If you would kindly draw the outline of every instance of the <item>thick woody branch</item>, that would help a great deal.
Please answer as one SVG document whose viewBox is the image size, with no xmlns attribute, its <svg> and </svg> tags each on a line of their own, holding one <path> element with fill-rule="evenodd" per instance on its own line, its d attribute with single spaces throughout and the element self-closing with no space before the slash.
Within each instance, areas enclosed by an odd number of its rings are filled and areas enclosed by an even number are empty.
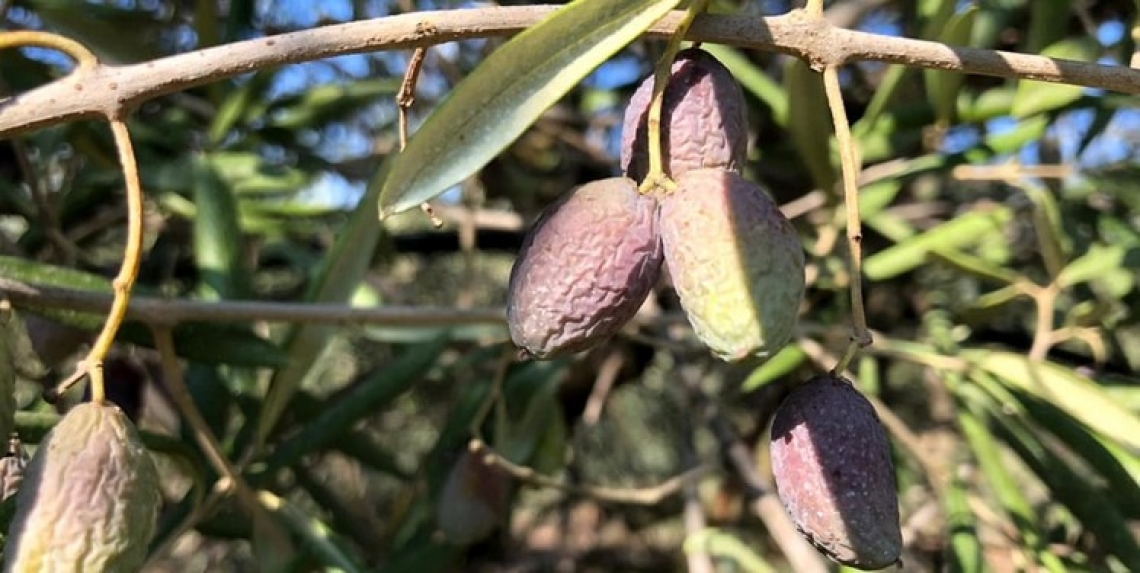
<svg viewBox="0 0 1140 573">
<path fill-rule="evenodd" d="M 523 6 L 420 12 L 324 27 L 224 45 L 127 66 L 98 65 L 79 69 L 65 78 L 0 102 L 0 136 L 8 136 L 80 118 L 113 116 L 152 98 L 261 69 L 353 53 L 420 48 L 463 39 L 510 36 L 534 25 L 560 6 Z M 764 18 L 733 15 L 701 15 L 692 26 L 685 38 L 752 49 L 783 52 L 804 59 L 817 69 L 859 60 L 867 60 L 993 76 L 1013 77 L 1102 88 L 1125 93 L 1140 94 L 1140 70 L 1015 53 L 952 46 L 931 42 L 859 32 L 835 27 L 824 19 L 812 18 L 800 9 L 784 15 Z M 677 11 L 662 19 L 647 32 L 650 37 L 666 38 L 681 21 L 685 13 Z"/>
</svg>

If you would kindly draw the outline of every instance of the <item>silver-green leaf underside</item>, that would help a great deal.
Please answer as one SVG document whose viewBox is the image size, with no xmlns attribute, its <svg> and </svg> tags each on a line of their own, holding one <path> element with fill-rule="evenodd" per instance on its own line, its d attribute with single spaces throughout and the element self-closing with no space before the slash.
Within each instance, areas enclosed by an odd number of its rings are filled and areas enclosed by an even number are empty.
<svg viewBox="0 0 1140 573">
<path fill-rule="evenodd" d="M 632 41 L 679 4 L 682 0 L 575 0 L 517 36 L 493 52 L 462 82 L 422 125 L 393 165 L 379 199 L 381 218 L 413 208 L 437 196 L 476 172 L 511 143 L 545 111 L 567 93 L 595 68 Z"/>
</svg>

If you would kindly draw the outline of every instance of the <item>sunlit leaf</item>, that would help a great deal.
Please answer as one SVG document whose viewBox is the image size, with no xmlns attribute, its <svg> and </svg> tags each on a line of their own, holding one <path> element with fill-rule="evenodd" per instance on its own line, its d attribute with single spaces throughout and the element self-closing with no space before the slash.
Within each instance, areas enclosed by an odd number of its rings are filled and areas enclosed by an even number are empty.
<svg viewBox="0 0 1140 573">
<path fill-rule="evenodd" d="M 1078 85 L 1070 85 L 1030 80 L 1019 80 L 1015 99 L 1013 104 L 1012 115 L 1017 118 L 1026 118 L 1030 116 L 1063 108 L 1080 98 L 1084 88 Z M 1082 36 L 1062 40 L 1041 51 L 1041 55 L 1047 57 L 1086 62 L 1093 60 L 1097 56 L 1098 45 L 1093 37 Z"/>
<path fill-rule="evenodd" d="M 646 29 L 679 4 L 681 0 L 574 0 L 495 50 L 462 82 L 416 132 L 393 166 L 380 197 L 380 212 L 384 216 L 405 211 L 433 198 L 477 171 L 525 131 L 543 112 L 560 99 L 600 64 L 642 34 Z"/>
<path fill-rule="evenodd" d="M 1133 473 L 1127 464 L 1140 464 L 1135 456 L 1126 454 L 1104 439 L 1095 435 L 1063 411 L 1047 401 L 1036 398 L 1025 392 L 1014 392 L 1028 414 L 1041 427 L 1054 435 L 1068 446 L 1071 451 L 1088 462 L 1089 466 L 1103 477 L 1109 485 L 1109 494 L 1117 501 L 1116 505 L 1130 518 L 1140 518 L 1140 473 Z"/>
<path fill-rule="evenodd" d="M 1107 245 L 1093 244 L 1086 253 L 1070 262 L 1061 272 L 1057 278 L 1059 286 L 1066 288 L 1088 281 L 1099 279 L 1121 270 L 1125 267 L 1127 258 L 1140 258 L 1140 250 L 1126 248 L 1121 245 Z"/>
<path fill-rule="evenodd" d="M 1054 405 L 1097 432 L 1140 453 L 1140 418 L 1122 408 L 1094 382 L 1062 366 L 1053 363 L 1033 361 L 1023 355 L 999 351 L 981 350 L 967 350 L 961 356 L 1012 387 L 1031 394 Z"/>
<path fill-rule="evenodd" d="M 934 259 L 949 265 L 960 271 L 980 279 L 989 281 L 1001 285 L 1008 285 L 1017 281 L 1019 277 L 1016 273 L 983 259 L 954 250 L 937 248 L 930 251 L 930 256 Z"/>
<path fill-rule="evenodd" d="M 1039 432 L 1022 416 L 1013 414 L 991 405 L 989 418 L 1001 429 L 1000 435 L 1050 490 L 1052 498 L 1064 505 L 1092 532 L 1106 549 L 1116 555 L 1131 571 L 1140 568 L 1140 546 L 1130 533 L 1127 522 L 1112 502 L 1104 495 L 1102 486 L 1088 482 L 1087 477 L 1076 471 L 1055 451 L 1039 439 Z M 1057 558 L 1051 551 L 1037 551 L 1038 558 L 1044 560 Z M 1058 569 L 1055 562 L 1051 569 L 1064 571 L 1063 566 Z"/>
<path fill-rule="evenodd" d="M 999 235 L 1002 229 L 1012 216 L 1007 208 L 996 208 L 989 211 L 972 211 L 939 225 L 894 246 L 874 254 L 866 259 L 864 269 L 867 276 L 875 280 L 881 280 L 907 272 L 924 263 L 928 254 L 935 249 L 957 248 L 962 249 Z"/>
</svg>

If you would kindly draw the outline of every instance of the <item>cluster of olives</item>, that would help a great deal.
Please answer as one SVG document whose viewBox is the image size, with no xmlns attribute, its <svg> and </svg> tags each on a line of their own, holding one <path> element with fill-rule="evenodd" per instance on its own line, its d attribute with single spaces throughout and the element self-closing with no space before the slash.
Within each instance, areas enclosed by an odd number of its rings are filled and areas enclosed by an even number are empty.
<svg viewBox="0 0 1140 573">
<path fill-rule="evenodd" d="M 718 357 L 727 361 L 772 356 L 791 340 L 805 286 L 804 253 L 796 231 L 763 188 L 740 175 L 747 153 L 747 119 L 744 95 L 729 71 L 707 51 L 689 48 L 676 56 L 663 96 L 661 120 L 661 173 L 651 173 L 648 116 L 654 80 L 646 77 L 631 99 L 624 118 L 621 164 L 624 175 L 586 183 L 568 193 L 543 212 L 528 234 L 511 274 L 507 312 L 511 340 L 533 358 L 543 359 L 588 350 L 616 334 L 634 316 L 664 272 L 668 272 L 694 333 Z M 795 388 L 777 410 L 771 434 L 771 459 L 779 497 L 799 531 L 830 559 L 855 567 L 878 570 L 897 562 L 901 551 L 898 503 L 888 440 L 871 404 L 846 379 L 821 375 Z"/>
<path fill-rule="evenodd" d="M 591 182 L 573 190 L 545 210 L 528 234 L 511 275 L 507 313 L 512 340 L 533 357 L 544 358 L 586 350 L 614 335 L 633 317 L 666 269 L 671 277 L 682 306 L 698 337 L 718 356 L 726 360 L 772 356 L 791 338 L 804 289 L 804 253 L 795 230 L 764 190 L 739 174 L 747 153 L 747 108 L 740 88 L 729 71 L 707 51 L 688 48 L 677 55 L 663 97 L 661 132 L 662 174 L 649 173 L 648 111 L 653 90 L 653 77 L 646 78 L 631 99 L 624 118 L 621 165 L 625 175 Z M 663 174 L 669 185 L 642 185 L 647 177 Z"/>
</svg>

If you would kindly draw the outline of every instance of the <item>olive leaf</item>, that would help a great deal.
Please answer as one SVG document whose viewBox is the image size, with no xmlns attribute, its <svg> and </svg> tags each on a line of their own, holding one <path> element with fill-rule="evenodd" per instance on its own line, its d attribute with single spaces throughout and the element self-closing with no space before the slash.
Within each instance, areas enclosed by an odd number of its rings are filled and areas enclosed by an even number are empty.
<svg viewBox="0 0 1140 573">
<path fill-rule="evenodd" d="M 384 185 L 379 201 L 381 218 L 407 210 L 433 198 L 477 171 L 521 134 L 547 109 L 567 93 L 596 67 L 636 38 L 655 22 L 679 4 L 681 0 L 575 0 L 520 34 L 492 53 L 470 74 L 423 124 L 394 163 Z"/>
</svg>

